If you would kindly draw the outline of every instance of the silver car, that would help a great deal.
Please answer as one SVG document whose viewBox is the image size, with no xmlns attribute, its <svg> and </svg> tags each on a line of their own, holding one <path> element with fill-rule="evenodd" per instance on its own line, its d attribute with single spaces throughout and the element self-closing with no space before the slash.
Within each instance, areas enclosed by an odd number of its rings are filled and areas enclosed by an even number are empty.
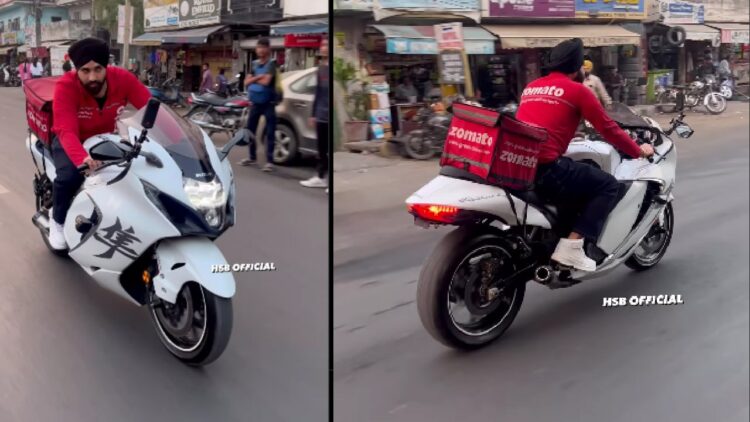
<svg viewBox="0 0 750 422">
<path fill-rule="evenodd" d="M 293 162 L 303 154 L 317 154 L 316 128 L 309 125 L 309 119 L 312 115 L 312 108 L 316 86 L 317 67 L 308 69 L 282 73 L 283 97 L 282 102 L 276 106 L 277 124 L 274 153 L 274 161 L 278 164 L 288 164 Z"/>
</svg>

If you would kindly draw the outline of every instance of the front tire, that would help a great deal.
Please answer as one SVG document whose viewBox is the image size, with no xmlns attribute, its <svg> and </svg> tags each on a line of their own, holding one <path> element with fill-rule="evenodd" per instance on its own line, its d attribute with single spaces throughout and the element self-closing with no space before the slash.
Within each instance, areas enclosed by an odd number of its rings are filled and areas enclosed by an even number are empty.
<svg viewBox="0 0 750 422">
<path fill-rule="evenodd" d="M 223 298 L 213 294 L 194 281 L 184 285 L 177 297 L 177 302 L 173 305 L 159 299 L 149 306 L 149 313 L 160 340 L 170 353 L 184 363 L 193 366 L 202 366 L 213 362 L 223 353 L 230 339 L 233 324 L 232 299 Z"/>
<path fill-rule="evenodd" d="M 288 125 L 284 123 L 278 123 L 276 129 L 274 144 L 274 149 L 273 158 L 275 163 L 281 165 L 289 165 L 294 163 L 299 157 L 299 140 L 294 130 Z M 264 133 L 263 139 L 268 140 Z"/>
<path fill-rule="evenodd" d="M 657 220 L 654 225 L 646 236 L 636 248 L 634 253 L 625 261 L 625 265 L 630 268 L 637 271 L 644 271 L 652 268 L 661 261 L 671 241 L 674 227 L 674 213 L 671 201 L 666 205 L 662 215 Z"/>
<path fill-rule="evenodd" d="M 725 98 L 718 93 L 714 92 L 709 94 L 708 95 L 708 100 L 706 103 L 706 107 L 709 112 L 710 113 L 715 115 L 720 114 L 725 110 L 727 106 L 727 102 Z"/>
<path fill-rule="evenodd" d="M 509 327 L 519 312 L 525 294 L 525 283 L 506 292 L 500 292 L 493 300 L 484 295 L 489 292 L 483 280 L 490 278 L 490 282 L 517 271 L 511 250 L 497 233 L 491 232 L 486 228 L 474 228 L 462 227 L 447 235 L 436 247 L 424 265 L 419 277 L 417 291 L 417 305 L 420 318 L 425 329 L 439 342 L 449 347 L 467 350 L 480 348 L 498 339 Z M 458 319 L 469 319 L 466 325 Z M 482 270 L 478 275 L 476 269 Z M 477 282 L 480 275 L 482 281 Z M 483 271 L 490 268 L 489 272 Z"/>
</svg>

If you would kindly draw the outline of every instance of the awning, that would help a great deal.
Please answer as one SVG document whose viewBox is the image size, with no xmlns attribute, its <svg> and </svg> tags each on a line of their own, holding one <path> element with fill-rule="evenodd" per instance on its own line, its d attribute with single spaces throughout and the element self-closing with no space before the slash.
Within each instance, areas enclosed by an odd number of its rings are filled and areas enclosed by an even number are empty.
<svg viewBox="0 0 750 422">
<path fill-rule="evenodd" d="M 692 40 L 701 41 L 706 40 L 711 41 L 720 38 L 720 31 L 716 29 L 704 25 L 696 24 L 673 24 L 666 26 L 674 27 L 678 26 L 684 28 L 686 35 L 686 40 Z"/>
<path fill-rule="evenodd" d="M 49 41 L 43 42 L 42 41 L 41 46 L 45 48 L 49 48 L 62 46 L 66 46 L 73 43 L 75 41 L 73 40 L 62 40 L 60 41 Z"/>
<path fill-rule="evenodd" d="M 321 18 L 319 19 L 308 19 L 285 21 L 271 26 L 270 31 L 271 36 L 272 35 L 303 34 L 311 34 L 328 33 L 328 18 Z"/>
<path fill-rule="evenodd" d="M 163 33 L 161 41 L 164 44 L 206 44 L 209 36 L 225 28 L 225 25 L 215 25 L 217 26 L 212 26 L 165 32 Z"/>
<path fill-rule="evenodd" d="M 710 23 L 706 22 L 705 24 L 711 27 L 721 30 L 721 43 L 741 43 L 745 44 L 750 43 L 750 25 L 746 24 L 732 23 Z"/>
<path fill-rule="evenodd" d="M 483 25 L 487 30 L 500 37 L 501 46 L 505 49 L 524 48 L 550 48 L 565 40 L 572 38 L 581 38 L 586 47 L 612 46 L 623 45 L 640 45 L 641 36 L 616 25 Z"/>
<path fill-rule="evenodd" d="M 162 39 L 166 32 L 148 32 L 139 36 L 132 40 L 132 44 L 140 46 L 158 46 L 162 44 Z"/>
<path fill-rule="evenodd" d="M 284 49 L 284 37 L 270 37 L 269 40 L 271 49 Z M 240 41 L 239 47 L 242 49 L 247 49 L 249 50 L 254 49 L 257 45 L 258 39 L 255 38 L 251 39 L 247 39 Z"/>
<path fill-rule="evenodd" d="M 371 25 L 375 29 L 384 34 L 386 38 L 386 49 L 387 53 L 402 54 L 437 54 L 438 52 L 433 26 L 412 26 L 390 25 Z M 494 54 L 496 37 L 481 27 L 463 27 L 464 47 L 467 54 Z"/>
</svg>

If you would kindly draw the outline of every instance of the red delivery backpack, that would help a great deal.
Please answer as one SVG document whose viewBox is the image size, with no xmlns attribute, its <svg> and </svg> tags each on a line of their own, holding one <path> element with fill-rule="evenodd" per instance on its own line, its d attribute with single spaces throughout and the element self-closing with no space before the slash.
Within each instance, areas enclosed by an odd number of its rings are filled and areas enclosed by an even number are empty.
<svg viewBox="0 0 750 422">
<path fill-rule="evenodd" d="M 453 117 L 448 132 L 440 162 L 440 166 L 450 166 L 468 171 L 495 185 L 514 190 L 527 190 L 532 188 L 535 179 L 538 156 L 541 144 L 547 140 L 547 131 L 543 128 L 516 120 L 514 117 L 493 110 L 461 103 L 453 103 Z"/>
<path fill-rule="evenodd" d="M 49 148 L 52 140 L 52 100 L 54 96 L 55 85 L 60 78 L 59 76 L 52 77 L 24 80 L 23 88 L 26 99 L 26 112 L 29 129 L 35 135 Z"/>
</svg>

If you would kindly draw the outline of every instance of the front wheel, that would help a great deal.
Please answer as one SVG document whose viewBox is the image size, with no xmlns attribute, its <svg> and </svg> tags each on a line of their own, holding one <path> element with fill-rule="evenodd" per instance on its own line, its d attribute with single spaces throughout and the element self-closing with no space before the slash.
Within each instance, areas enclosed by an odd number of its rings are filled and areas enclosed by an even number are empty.
<svg viewBox="0 0 750 422">
<path fill-rule="evenodd" d="M 158 298 L 150 305 L 149 313 L 159 338 L 170 353 L 186 364 L 194 366 L 200 366 L 208 364 L 214 361 L 223 353 L 230 339 L 233 322 L 232 304 L 230 299 L 222 298 L 211 293 L 195 282 L 190 282 L 185 284 L 177 296 L 177 301 L 173 305 Z"/>
<path fill-rule="evenodd" d="M 653 225 L 648 233 L 634 251 L 633 255 L 624 262 L 626 266 L 637 271 L 643 271 L 651 268 L 658 264 L 665 254 L 671 240 L 674 227 L 674 213 L 671 201 L 665 207 L 662 213 Z"/>
<path fill-rule="evenodd" d="M 714 92 L 707 95 L 707 102 L 705 102 L 707 110 L 712 114 L 719 114 L 726 110 L 727 104 L 726 99 L 718 93 Z"/>
<path fill-rule="evenodd" d="M 499 235 L 480 228 L 459 228 L 445 237 L 437 246 L 426 262 L 419 276 L 417 291 L 417 305 L 420 318 L 425 328 L 436 340 L 449 347 L 460 349 L 476 349 L 486 345 L 500 337 L 509 327 L 518 313 L 524 298 L 525 284 L 521 284 L 514 288 L 504 287 L 504 280 L 517 271 L 511 250 Z"/>
</svg>

